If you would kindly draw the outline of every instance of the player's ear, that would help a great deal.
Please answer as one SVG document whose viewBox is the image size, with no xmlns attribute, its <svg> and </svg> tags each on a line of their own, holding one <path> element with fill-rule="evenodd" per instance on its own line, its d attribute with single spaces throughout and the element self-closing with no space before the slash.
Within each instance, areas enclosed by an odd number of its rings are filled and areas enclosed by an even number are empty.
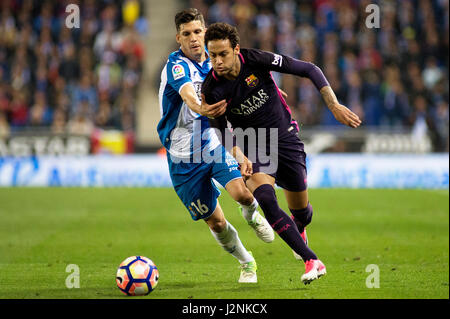
<svg viewBox="0 0 450 319">
<path fill-rule="evenodd" d="M 176 36 L 176 41 L 178 44 L 182 44 L 180 42 L 180 35 L 177 31 Z"/>
<path fill-rule="evenodd" d="M 235 54 L 239 54 L 240 52 L 240 45 L 238 44 L 236 44 L 236 47 L 234 49 Z"/>
</svg>

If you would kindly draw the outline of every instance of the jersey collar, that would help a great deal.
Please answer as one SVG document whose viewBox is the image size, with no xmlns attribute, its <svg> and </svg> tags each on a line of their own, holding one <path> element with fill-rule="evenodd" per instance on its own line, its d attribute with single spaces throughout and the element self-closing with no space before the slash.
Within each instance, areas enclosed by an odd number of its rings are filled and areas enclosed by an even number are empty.
<svg viewBox="0 0 450 319">
<path fill-rule="evenodd" d="M 205 48 L 206 60 L 200 63 L 196 61 L 191 59 L 185 55 L 181 48 L 181 46 L 178 51 L 180 55 L 188 59 L 194 63 L 194 65 L 198 65 L 201 68 L 203 68 L 205 64 L 207 64 L 210 60 L 209 53 L 205 45 Z"/>
</svg>

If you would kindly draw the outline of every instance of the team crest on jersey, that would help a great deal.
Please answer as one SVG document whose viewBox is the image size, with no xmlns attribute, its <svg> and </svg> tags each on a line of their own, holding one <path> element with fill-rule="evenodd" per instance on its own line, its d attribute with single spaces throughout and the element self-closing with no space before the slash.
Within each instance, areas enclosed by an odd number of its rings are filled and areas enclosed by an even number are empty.
<svg viewBox="0 0 450 319">
<path fill-rule="evenodd" d="M 181 64 L 177 64 L 172 67 L 172 72 L 174 80 L 176 80 L 185 76 L 185 72 L 183 66 L 179 65 Z"/>
<path fill-rule="evenodd" d="M 246 82 L 249 87 L 256 87 L 258 85 L 259 81 L 257 77 L 255 75 L 251 74 L 250 76 L 245 79 Z"/>
</svg>

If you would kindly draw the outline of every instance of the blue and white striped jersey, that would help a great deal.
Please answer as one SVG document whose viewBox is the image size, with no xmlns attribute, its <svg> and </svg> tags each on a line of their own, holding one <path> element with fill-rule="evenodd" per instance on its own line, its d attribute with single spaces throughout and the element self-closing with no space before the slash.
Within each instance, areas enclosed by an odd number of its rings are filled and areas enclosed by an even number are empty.
<svg viewBox="0 0 450 319">
<path fill-rule="evenodd" d="M 198 155 L 204 150 L 210 152 L 221 144 L 213 129 L 210 128 L 208 118 L 193 111 L 184 103 L 179 93 L 185 84 L 192 83 L 198 96 L 199 104 L 201 100 L 201 89 L 202 83 L 211 68 L 211 63 L 209 58 L 202 63 L 191 60 L 184 55 L 181 49 L 170 54 L 167 62 L 161 74 L 161 80 L 159 92 L 159 102 L 161 115 L 161 119 L 157 127 L 158 134 L 163 145 L 171 156 L 183 159 L 184 158 L 188 159 Z"/>
</svg>

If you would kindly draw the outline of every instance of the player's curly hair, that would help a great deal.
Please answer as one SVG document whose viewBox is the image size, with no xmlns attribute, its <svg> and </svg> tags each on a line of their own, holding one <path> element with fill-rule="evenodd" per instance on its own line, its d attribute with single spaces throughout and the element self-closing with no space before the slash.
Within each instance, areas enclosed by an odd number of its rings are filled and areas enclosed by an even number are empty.
<svg viewBox="0 0 450 319">
<path fill-rule="evenodd" d="M 195 8 L 190 8 L 179 12 L 175 15 L 175 23 L 177 31 L 177 32 L 181 30 L 180 29 L 181 24 L 189 23 L 189 22 L 197 20 L 201 22 L 204 27 L 205 25 L 205 21 L 203 15 Z"/>
<path fill-rule="evenodd" d="M 212 23 L 208 28 L 205 34 L 205 45 L 207 45 L 209 41 L 218 40 L 224 40 L 228 39 L 230 42 L 233 49 L 240 43 L 240 38 L 237 29 L 229 24 L 225 23 Z"/>
</svg>

